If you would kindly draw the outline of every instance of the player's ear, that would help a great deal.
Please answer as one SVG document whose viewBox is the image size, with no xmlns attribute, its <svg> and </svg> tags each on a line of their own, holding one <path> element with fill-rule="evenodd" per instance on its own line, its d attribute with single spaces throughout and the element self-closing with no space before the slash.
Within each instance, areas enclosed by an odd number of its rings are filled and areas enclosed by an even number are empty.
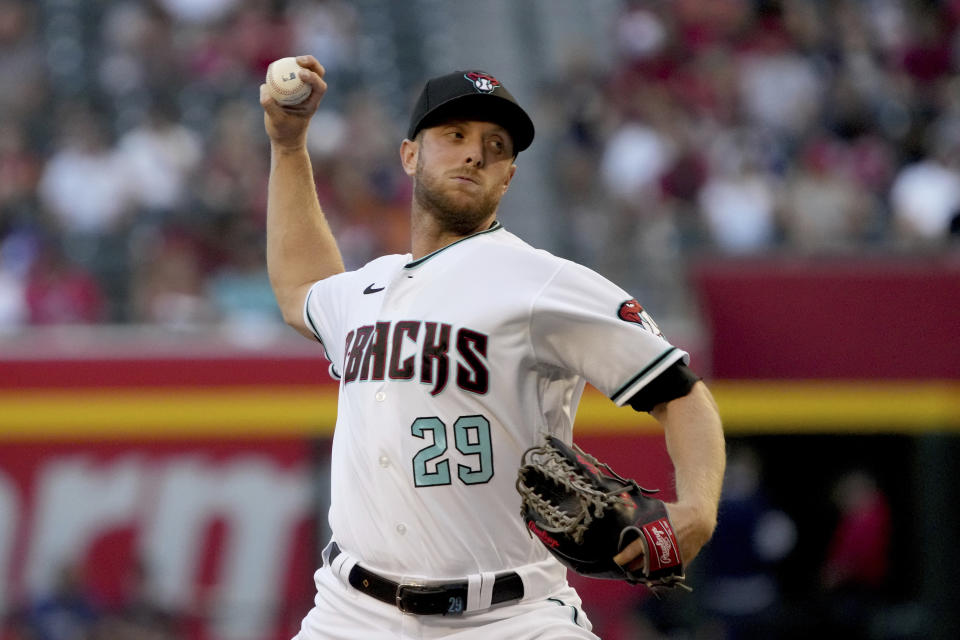
<svg viewBox="0 0 960 640">
<path fill-rule="evenodd" d="M 517 168 L 516 164 L 512 164 L 507 174 L 503 183 L 502 191 L 502 195 L 506 193 L 512 180 Z"/>
<path fill-rule="evenodd" d="M 400 147 L 401 162 L 404 170 L 408 176 L 413 177 L 416 173 L 417 162 L 419 150 L 419 140 L 404 139 Z"/>
</svg>

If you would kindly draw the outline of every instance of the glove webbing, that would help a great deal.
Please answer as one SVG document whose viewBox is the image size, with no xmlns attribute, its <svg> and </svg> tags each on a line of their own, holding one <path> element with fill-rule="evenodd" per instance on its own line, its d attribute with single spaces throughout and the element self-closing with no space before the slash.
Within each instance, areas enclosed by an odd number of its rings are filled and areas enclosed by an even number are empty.
<svg viewBox="0 0 960 640">
<path fill-rule="evenodd" d="M 534 491 L 518 480 L 517 487 L 534 509 L 544 517 L 549 525 L 544 527 L 548 531 L 565 533 L 572 536 L 575 542 L 583 543 L 583 537 L 594 518 L 602 518 L 606 510 L 617 504 L 628 504 L 620 495 L 625 487 L 614 487 L 607 491 L 601 491 L 591 482 L 559 452 L 548 444 L 531 451 L 539 464 L 541 470 L 546 477 L 565 488 L 567 492 L 578 497 L 580 504 L 579 513 L 570 514 L 561 509 L 548 499 Z M 606 464 L 597 463 L 613 473 Z M 617 475 L 620 480 L 626 482 L 623 478 Z"/>
</svg>

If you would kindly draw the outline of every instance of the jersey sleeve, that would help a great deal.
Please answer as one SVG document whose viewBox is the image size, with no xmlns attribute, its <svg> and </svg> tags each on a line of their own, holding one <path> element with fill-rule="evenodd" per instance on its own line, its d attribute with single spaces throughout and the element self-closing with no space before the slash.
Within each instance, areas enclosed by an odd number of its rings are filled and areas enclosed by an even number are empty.
<svg viewBox="0 0 960 640">
<path fill-rule="evenodd" d="M 641 389 L 678 361 L 688 363 L 690 355 L 667 341 L 654 321 L 635 298 L 599 274 L 572 262 L 562 261 L 561 266 L 534 299 L 531 309 L 531 339 L 534 355 L 541 364 L 581 376 L 620 406 L 624 405 Z"/>
<path fill-rule="evenodd" d="M 343 306 L 339 299 L 347 273 L 341 273 L 314 283 L 308 291 L 304 304 L 303 313 L 304 322 L 323 347 L 326 356 L 330 363 L 330 375 L 338 380 L 341 376 L 336 364 L 343 362 L 343 346 L 336 337 L 340 334 L 337 327 L 341 324 L 339 311 Z"/>
</svg>

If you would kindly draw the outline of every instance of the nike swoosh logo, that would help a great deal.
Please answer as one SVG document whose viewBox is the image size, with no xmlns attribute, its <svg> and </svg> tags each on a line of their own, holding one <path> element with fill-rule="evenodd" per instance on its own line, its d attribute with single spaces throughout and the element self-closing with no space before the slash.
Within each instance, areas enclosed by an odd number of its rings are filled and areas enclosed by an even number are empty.
<svg viewBox="0 0 960 640">
<path fill-rule="evenodd" d="M 379 292 L 385 289 L 385 287 L 375 288 L 374 285 L 376 283 L 372 283 L 364 289 L 363 294 L 370 294 Z"/>
</svg>

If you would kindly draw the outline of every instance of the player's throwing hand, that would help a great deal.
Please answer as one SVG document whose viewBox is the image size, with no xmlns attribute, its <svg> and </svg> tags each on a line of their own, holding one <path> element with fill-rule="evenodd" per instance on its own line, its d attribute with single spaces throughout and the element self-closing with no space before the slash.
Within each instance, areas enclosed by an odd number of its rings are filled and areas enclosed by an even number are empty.
<svg viewBox="0 0 960 640">
<path fill-rule="evenodd" d="M 299 104 L 288 106 L 279 105 L 270 95 L 266 84 L 260 85 L 260 103 L 264 110 L 264 119 L 266 131 L 273 145 L 283 149 L 295 149 L 305 146 L 308 125 L 327 89 L 327 85 L 323 78 L 326 70 L 312 55 L 302 55 L 296 59 L 301 68 L 300 75 L 301 79 L 312 87 L 312 91 L 308 98 Z"/>
</svg>

